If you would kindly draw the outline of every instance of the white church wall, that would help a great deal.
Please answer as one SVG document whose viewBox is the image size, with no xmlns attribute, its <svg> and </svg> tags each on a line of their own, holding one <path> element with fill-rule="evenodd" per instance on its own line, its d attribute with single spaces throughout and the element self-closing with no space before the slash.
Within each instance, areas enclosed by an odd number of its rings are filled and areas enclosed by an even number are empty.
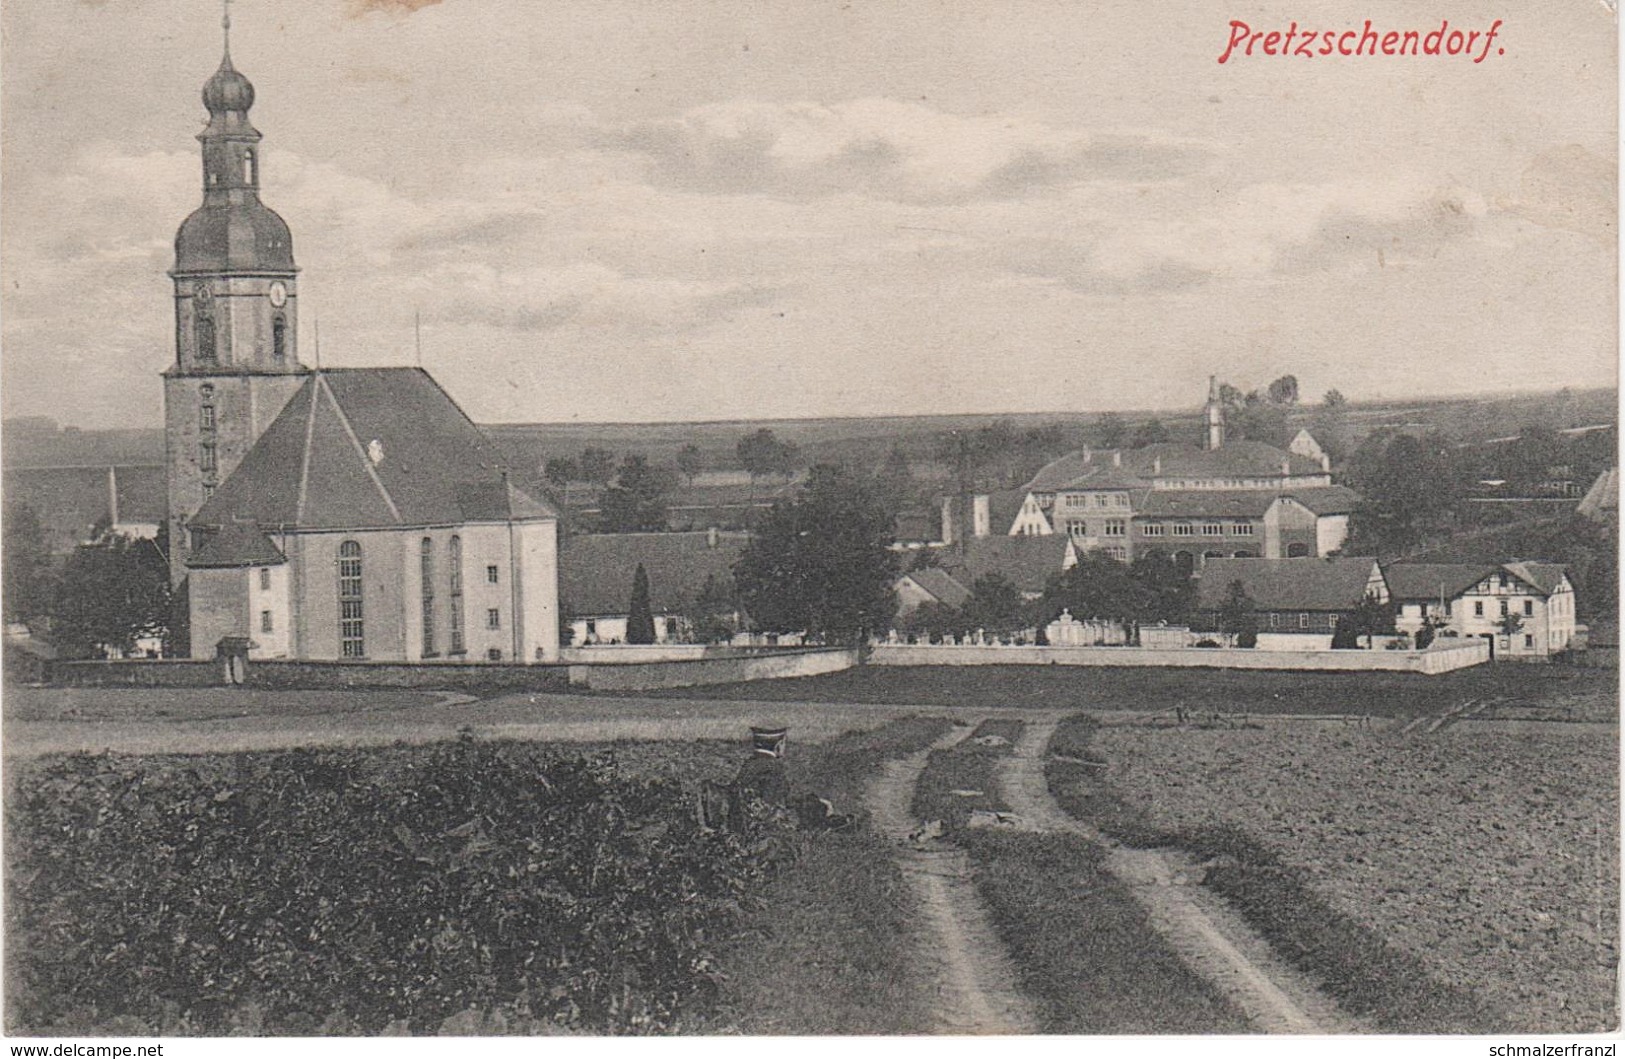
<svg viewBox="0 0 1625 1059">
<path fill-rule="evenodd" d="M 551 520 L 519 524 L 515 531 L 519 551 L 521 656 L 514 661 L 557 661 L 559 649 L 558 566 L 557 523 Z"/>
</svg>

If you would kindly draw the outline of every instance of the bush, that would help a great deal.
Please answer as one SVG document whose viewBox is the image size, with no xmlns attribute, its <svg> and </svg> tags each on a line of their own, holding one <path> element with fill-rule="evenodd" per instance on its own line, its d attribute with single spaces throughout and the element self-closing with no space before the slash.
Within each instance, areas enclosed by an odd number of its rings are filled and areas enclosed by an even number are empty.
<svg viewBox="0 0 1625 1059">
<path fill-rule="evenodd" d="M 1221 645 L 1216 641 L 1210 638 L 1204 638 L 1197 641 L 1194 646 L 1198 648 L 1211 649 L 1219 648 Z"/>
</svg>

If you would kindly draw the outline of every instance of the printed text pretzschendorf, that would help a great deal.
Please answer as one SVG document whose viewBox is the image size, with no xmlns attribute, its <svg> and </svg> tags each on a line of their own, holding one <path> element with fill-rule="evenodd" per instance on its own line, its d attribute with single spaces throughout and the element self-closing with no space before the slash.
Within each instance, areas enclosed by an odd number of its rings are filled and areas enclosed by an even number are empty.
<svg viewBox="0 0 1625 1059">
<path fill-rule="evenodd" d="M 1454 27 L 1445 19 L 1436 28 L 1380 29 L 1367 19 L 1362 28 L 1304 28 L 1294 21 L 1285 29 L 1256 30 L 1246 22 L 1234 19 L 1229 24 L 1229 38 L 1218 61 L 1221 65 L 1239 58 L 1286 57 L 1290 58 L 1387 57 L 1459 58 L 1480 65 L 1490 54 L 1505 55 L 1505 48 L 1496 43 L 1504 21 L 1497 19 L 1485 30 Z"/>
</svg>

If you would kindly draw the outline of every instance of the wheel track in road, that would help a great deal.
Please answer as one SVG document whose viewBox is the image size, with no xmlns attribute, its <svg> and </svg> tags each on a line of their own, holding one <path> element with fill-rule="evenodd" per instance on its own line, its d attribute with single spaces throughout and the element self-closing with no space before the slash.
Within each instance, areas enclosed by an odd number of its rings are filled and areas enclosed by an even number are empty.
<svg viewBox="0 0 1625 1059">
<path fill-rule="evenodd" d="M 1105 866 L 1144 906 L 1154 927 L 1194 972 L 1206 979 L 1261 1031 L 1269 1033 L 1317 1034 L 1359 1032 L 1363 1028 L 1320 991 L 1310 979 L 1281 960 L 1252 928 L 1216 894 L 1189 882 L 1199 871 L 1187 858 L 1174 851 L 1128 848 L 1103 837 L 1098 830 L 1062 811 L 1049 791 L 1045 768 L 1048 746 L 1060 717 L 1030 718 L 1012 755 L 1006 759 L 1000 778 L 1005 801 L 1028 829 L 1072 833 L 1104 846 L 1107 851 Z"/>
<path fill-rule="evenodd" d="M 967 853 L 956 848 L 922 849 L 908 837 L 919 827 L 910 809 L 915 787 L 932 751 L 950 748 L 968 737 L 973 727 L 955 727 L 923 751 L 886 762 L 880 776 L 870 783 L 866 798 L 877 831 L 899 845 L 898 861 L 905 881 L 919 908 L 916 936 L 911 939 L 919 960 L 932 968 L 939 988 L 930 1009 L 934 1031 L 952 1034 L 1031 1034 L 1039 1029 L 1033 1006 L 1017 987 L 1015 970 L 976 890 Z"/>
</svg>

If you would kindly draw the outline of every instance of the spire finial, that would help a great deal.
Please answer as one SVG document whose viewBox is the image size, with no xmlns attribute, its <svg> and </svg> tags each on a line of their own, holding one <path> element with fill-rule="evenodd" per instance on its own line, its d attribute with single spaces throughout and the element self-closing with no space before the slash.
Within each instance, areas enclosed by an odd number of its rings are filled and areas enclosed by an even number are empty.
<svg viewBox="0 0 1625 1059">
<path fill-rule="evenodd" d="M 231 0 L 222 0 L 223 14 L 222 22 L 225 58 L 229 61 L 229 44 L 231 23 L 230 10 L 230 6 Z"/>
</svg>

